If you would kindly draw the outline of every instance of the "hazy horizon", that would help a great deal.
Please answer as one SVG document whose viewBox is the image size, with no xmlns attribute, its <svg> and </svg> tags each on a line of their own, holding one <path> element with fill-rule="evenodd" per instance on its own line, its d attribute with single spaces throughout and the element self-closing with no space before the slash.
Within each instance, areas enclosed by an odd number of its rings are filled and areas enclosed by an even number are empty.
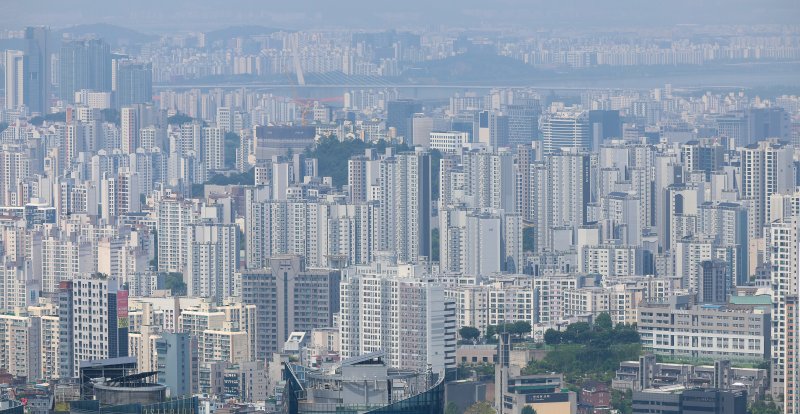
<svg viewBox="0 0 800 414">
<path fill-rule="evenodd" d="M 800 2 L 793 0 L 719 0 L 703 1 L 679 0 L 667 3 L 656 3 L 633 0 L 620 0 L 601 2 L 589 0 L 543 1 L 499 0 L 489 4 L 474 0 L 426 2 L 419 0 L 410 0 L 402 3 L 355 0 L 336 2 L 318 0 L 291 2 L 229 0 L 221 8 L 219 3 L 178 0 L 166 2 L 153 0 L 120 3 L 101 0 L 77 0 L 68 2 L 48 0 L 5 1 L 6 13 L 0 14 L 0 27 L 11 30 L 20 29 L 28 25 L 44 25 L 60 28 L 83 24 L 103 23 L 116 25 L 148 33 L 168 33 L 180 31 L 205 31 L 240 25 L 261 25 L 284 29 L 341 28 L 360 30 L 419 28 L 434 26 L 491 29 L 515 28 L 519 27 L 576 29 L 589 28 L 665 27 L 680 24 L 719 25 L 797 24 L 800 19 Z"/>
</svg>

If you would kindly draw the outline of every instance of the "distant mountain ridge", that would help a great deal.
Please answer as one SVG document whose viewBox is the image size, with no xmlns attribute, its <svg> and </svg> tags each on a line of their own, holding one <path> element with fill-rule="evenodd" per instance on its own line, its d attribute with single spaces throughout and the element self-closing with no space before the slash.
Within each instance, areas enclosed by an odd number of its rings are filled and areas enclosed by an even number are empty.
<svg viewBox="0 0 800 414">
<path fill-rule="evenodd" d="M 239 37 L 248 37 L 260 35 L 267 35 L 284 30 L 281 29 L 257 25 L 242 25 L 240 26 L 233 26 L 211 31 L 205 33 L 207 43 L 212 43 L 216 41 L 229 39 Z"/>
<path fill-rule="evenodd" d="M 138 31 L 120 26 L 102 23 L 86 24 L 78 25 L 62 29 L 55 33 L 58 38 L 63 38 L 65 34 L 77 38 L 87 37 L 91 36 L 101 38 L 113 46 L 118 46 L 138 44 L 150 42 L 157 40 L 160 36 L 142 33 Z"/>
</svg>

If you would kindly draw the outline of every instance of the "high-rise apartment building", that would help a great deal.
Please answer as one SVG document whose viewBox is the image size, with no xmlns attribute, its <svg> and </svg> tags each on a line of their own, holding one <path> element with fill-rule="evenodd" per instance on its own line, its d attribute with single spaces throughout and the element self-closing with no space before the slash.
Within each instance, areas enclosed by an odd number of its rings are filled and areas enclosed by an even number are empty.
<svg viewBox="0 0 800 414">
<path fill-rule="evenodd" d="M 406 263 L 414 263 L 426 258 L 430 258 L 431 250 L 431 161 L 429 152 L 420 149 L 413 153 L 404 153 L 382 159 L 379 165 L 378 198 L 380 212 L 377 250 L 392 250 L 397 252 L 398 261 Z"/>
<path fill-rule="evenodd" d="M 771 391 L 774 396 L 783 395 L 786 382 L 786 375 L 790 372 L 797 376 L 796 359 L 798 353 L 797 330 L 796 326 L 789 326 L 790 322 L 797 323 L 797 314 L 788 315 L 788 311 L 797 312 L 796 298 L 798 294 L 798 286 L 800 279 L 800 223 L 797 217 L 771 223 L 767 229 L 767 243 L 771 268 L 772 299 L 771 366 Z M 794 335 L 795 339 L 788 336 Z"/>
<path fill-rule="evenodd" d="M 757 228 L 751 228 L 750 238 L 760 238 L 761 227 L 767 224 L 767 220 L 770 216 L 770 208 L 769 199 L 772 194 L 793 192 L 795 185 L 792 150 L 790 146 L 775 140 L 760 142 L 740 148 L 741 166 L 741 185 L 739 195 L 741 199 L 750 200 L 750 213 Z"/>
<path fill-rule="evenodd" d="M 187 236 L 189 225 L 194 222 L 197 216 L 196 207 L 191 201 L 173 197 L 160 200 L 157 207 L 157 214 L 156 225 L 158 245 L 158 270 L 165 272 L 184 272 L 189 247 Z"/>
<path fill-rule="evenodd" d="M 281 351 L 284 344 L 293 332 L 310 332 L 314 329 L 331 326 L 333 322 L 333 315 L 339 311 L 339 295 L 340 273 L 335 270 L 306 268 L 303 257 L 294 255 L 281 255 L 271 257 L 269 269 L 244 271 L 240 274 L 243 302 L 257 306 L 257 333 L 255 359 L 266 360 L 270 358 L 272 353 Z"/>
<path fill-rule="evenodd" d="M 59 287 L 59 316 L 61 323 L 60 335 L 61 343 L 61 376 L 65 378 L 77 377 L 81 362 L 93 360 L 128 356 L 128 291 L 119 290 L 116 280 L 99 277 L 92 278 L 78 278 L 61 283 Z"/>
<path fill-rule="evenodd" d="M 188 294 L 195 297 L 211 298 L 218 303 L 233 296 L 240 296 L 241 292 L 239 282 L 235 277 L 239 262 L 238 230 L 235 225 L 206 222 L 197 222 L 187 226 L 186 241 L 187 247 L 185 273 Z"/>
<path fill-rule="evenodd" d="M 447 370 L 455 367 L 455 332 L 456 318 L 455 303 L 446 300 L 443 286 L 429 279 L 425 269 L 418 265 L 394 265 L 391 260 L 382 260 L 367 266 L 356 266 L 345 269 L 342 276 L 340 321 L 341 353 L 344 358 L 356 357 L 370 352 L 385 351 L 392 367 L 422 371 L 428 369 L 440 375 Z"/>
<path fill-rule="evenodd" d="M 210 178 L 213 172 L 224 169 L 224 136 L 225 132 L 223 128 L 219 127 L 204 127 L 201 134 L 203 146 L 202 151 L 206 177 Z"/>
<path fill-rule="evenodd" d="M 135 152 L 139 145 L 139 116 L 137 108 L 133 107 L 123 107 L 120 111 L 120 132 L 121 150 L 125 153 L 130 154 Z"/>
</svg>

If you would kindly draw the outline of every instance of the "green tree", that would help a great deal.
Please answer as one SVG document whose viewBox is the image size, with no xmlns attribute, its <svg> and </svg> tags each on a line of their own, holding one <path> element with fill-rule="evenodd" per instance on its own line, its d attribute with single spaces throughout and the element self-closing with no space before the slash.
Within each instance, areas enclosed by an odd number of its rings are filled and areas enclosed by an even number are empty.
<svg viewBox="0 0 800 414">
<path fill-rule="evenodd" d="M 352 156 L 363 155 L 366 148 L 373 148 L 379 153 L 384 152 L 387 147 L 394 147 L 398 153 L 411 150 L 411 147 L 405 144 L 392 144 L 382 140 L 372 143 L 366 142 L 356 139 L 340 141 L 336 136 L 326 138 L 322 138 L 312 147 L 307 148 L 305 152 L 306 156 L 316 158 L 318 161 L 319 175 L 331 177 L 335 186 L 341 186 L 347 183 L 347 179 L 348 161 Z M 434 161 L 432 153 L 432 186 L 437 181 L 438 168 L 434 170 L 433 165 Z"/>
<path fill-rule="evenodd" d="M 170 125 L 180 125 L 194 121 L 194 118 L 182 113 L 178 113 L 176 114 L 167 118 L 167 120 Z"/>
<path fill-rule="evenodd" d="M 464 414 L 496 414 L 496 410 L 487 402 L 478 402 L 467 408 Z"/>
<path fill-rule="evenodd" d="M 459 334 L 461 338 L 467 341 L 471 341 L 475 340 L 480 336 L 480 332 L 477 328 L 469 326 L 464 326 L 459 330 Z"/>
<path fill-rule="evenodd" d="M 185 296 L 187 293 L 187 286 L 183 279 L 182 273 L 172 272 L 166 274 L 164 285 L 164 289 L 169 289 L 174 296 Z"/>
<path fill-rule="evenodd" d="M 613 329 L 613 324 L 612 320 L 610 316 L 607 312 L 601 312 L 595 320 L 595 326 L 597 329 L 609 331 Z"/>
<path fill-rule="evenodd" d="M 617 325 L 621 334 L 617 336 L 617 330 L 594 329 L 586 323 L 572 323 L 562 332 L 550 330 L 545 332 L 545 344 L 558 345 L 541 360 L 537 361 L 531 361 L 524 370 L 526 374 L 534 374 L 555 371 L 564 373 L 566 383 L 575 384 L 587 379 L 591 379 L 604 382 L 610 382 L 621 361 L 637 359 L 641 352 L 641 343 L 633 325 Z"/>
<path fill-rule="evenodd" d="M 562 339 L 561 332 L 551 328 L 550 328 L 545 331 L 544 336 L 544 340 L 547 345 L 556 345 L 561 343 Z"/>
<path fill-rule="evenodd" d="M 460 411 L 458 405 L 451 401 L 446 406 L 445 410 L 445 414 L 460 414 Z"/>
<path fill-rule="evenodd" d="M 574 343 L 584 343 L 588 342 L 587 334 L 588 336 L 591 331 L 591 327 L 588 323 L 584 322 L 571 323 L 567 328 L 562 334 L 562 338 L 563 342 Z"/>
<path fill-rule="evenodd" d="M 120 113 L 117 109 L 111 108 L 101 109 L 101 114 L 103 121 L 114 124 L 119 126 L 121 122 Z"/>
<path fill-rule="evenodd" d="M 65 122 L 66 120 L 66 112 L 59 112 L 55 113 L 47 114 L 44 116 L 44 120 L 50 122 Z"/>
<path fill-rule="evenodd" d="M 537 414 L 536 410 L 532 407 L 530 406 L 526 406 L 522 408 L 521 413 L 522 414 Z"/>
<path fill-rule="evenodd" d="M 632 413 L 632 394 L 631 390 L 627 390 L 624 392 L 616 390 L 612 390 L 611 400 L 611 404 L 612 408 L 617 410 L 621 414 L 628 414 Z"/>
<path fill-rule="evenodd" d="M 523 336 L 532 332 L 532 327 L 529 321 L 517 321 L 512 324 L 513 326 L 513 331 L 515 335 L 519 336 Z"/>
<path fill-rule="evenodd" d="M 497 340 L 496 339 L 495 337 L 498 332 L 497 327 L 493 325 L 488 325 L 486 329 L 485 338 L 488 343 L 493 343 Z"/>
</svg>

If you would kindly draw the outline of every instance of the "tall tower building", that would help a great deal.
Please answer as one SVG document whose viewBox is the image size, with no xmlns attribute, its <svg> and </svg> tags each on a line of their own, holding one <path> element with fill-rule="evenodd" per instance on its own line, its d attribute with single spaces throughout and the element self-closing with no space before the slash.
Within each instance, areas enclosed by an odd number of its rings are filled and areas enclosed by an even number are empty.
<svg viewBox="0 0 800 414">
<path fill-rule="evenodd" d="M 447 370 L 455 367 L 455 303 L 445 299 L 443 286 L 428 280 L 422 266 L 396 265 L 384 261 L 367 266 L 358 266 L 345 269 L 342 277 L 340 322 L 341 354 L 343 358 L 356 357 L 370 352 L 385 351 L 392 366 L 396 368 L 422 371 L 428 369 L 440 375 Z"/>
<path fill-rule="evenodd" d="M 133 107 L 122 107 L 120 113 L 120 131 L 121 149 L 124 153 L 129 154 L 134 153 L 138 147 L 139 129 L 139 117 L 137 109 Z"/>
<path fill-rule="evenodd" d="M 797 357 L 800 352 L 796 339 L 791 342 L 788 334 L 796 335 L 797 327 L 786 325 L 790 321 L 797 321 L 797 304 L 789 299 L 798 296 L 798 285 L 800 281 L 800 219 L 792 218 L 771 223 L 767 231 L 767 246 L 771 268 L 772 300 L 772 325 L 771 388 L 773 396 L 785 395 L 786 375 L 797 375 Z M 788 309 L 796 313 L 791 315 L 787 314 Z"/>
<path fill-rule="evenodd" d="M 509 117 L 494 111 L 485 110 L 477 113 L 475 116 L 473 131 L 473 142 L 483 143 L 488 147 L 494 149 L 509 146 Z"/>
<path fill-rule="evenodd" d="M 61 47 L 59 55 L 59 86 L 61 98 L 71 103 L 75 101 L 75 92 L 84 89 L 100 92 L 111 91 L 111 57 L 109 44 L 101 40 L 95 38 L 94 40 L 65 42 Z"/>
<path fill-rule="evenodd" d="M 225 131 L 219 127 L 206 127 L 202 129 L 203 154 L 206 172 L 206 177 L 210 177 L 210 172 L 224 169 L 224 137 Z"/>
<path fill-rule="evenodd" d="M 153 77 L 151 64 L 138 64 L 130 62 L 120 62 L 116 77 L 116 86 L 117 106 L 122 107 L 142 103 L 151 103 L 153 94 L 152 89 L 152 79 Z"/>
<path fill-rule="evenodd" d="M 59 306 L 59 317 L 62 322 L 61 340 L 62 348 L 62 364 L 61 377 L 78 377 L 80 362 L 91 360 L 128 356 L 128 291 L 118 289 L 116 280 L 96 277 L 94 278 L 77 278 L 60 285 L 60 303 L 66 306 Z"/>
<path fill-rule="evenodd" d="M 240 296 L 240 287 L 234 277 L 239 261 L 239 250 L 236 225 L 205 223 L 190 224 L 187 229 L 187 251 L 185 277 L 189 295 L 213 299 L 218 303 L 232 296 Z"/>
<path fill-rule="evenodd" d="M 26 61 L 24 67 L 24 77 L 25 81 L 24 86 L 24 104 L 34 113 L 46 113 L 49 107 L 50 60 L 51 46 L 50 32 L 49 28 L 43 27 L 27 27 L 24 34 L 25 46 L 25 53 Z"/>
<path fill-rule="evenodd" d="M 748 283 L 749 260 L 748 249 L 749 244 L 748 225 L 748 209 L 739 204 L 726 202 L 722 203 L 716 203 L 706 202 L 699 206 L 698 229 L 698 233 L 708 237 L 716 238 L 720 245 L 733 247 L 736 261 L 733 269 L 730 269 L 733 280 L 738 286 Z"/>
<path fill-rule="evenodd" d="M 709 260 L 700 262 L 700 279 L 698 282 L 698 289 L 697 298 L 699 303 L 706 303 L 725 304 L 728 300 L 727 296 L 729 291 L 728 276 L 728 263 L 722 260 Z"/>
<path fill-rule="evenodd" d="M 379 182 L 379 195 L 381 222 L 378 250 L 396 251 L 398 261 L 405 263 L 416 263 L 424 257 L 430 258 L 431 248 L 431 168 L 430 153 L 419 149 L 414 153 L 405 153 L 383 159 L 380 163 Z"/>
<path fill-rule="evenodd" d="M 293 331 L 309 332 L 313 329 L 332 326 L 334 314 L 338 313 L 340 304 L 340 272 L 335 270 L 306 268 L 304 258 L 296 255 L 279 255 L 271 257 L 269 269 L 246 271 L 241 273 L 242 293 L 243 303 L 256 305 L 257 313 L 257 332 L 255 358 L 263 360 L 268 359 L 274 351 L 279 353 Z"/>
<path fill-rule="evenodd" d="M 514 104 L 505 105 L 502 109 L 504 114 L 508 117 L 508 144 L 513 147 L 519 145 L 526 146 L 530 146 L 531 142 L 537 139 L 539 134 L 538 127 L 538 121 L 541 110 L 538 99 L 527 98 L 529 99 L 521 99 L 518 104 L 516 98 Z"/>
<path fill-rule="evenodd" d="M 13 110 L 25 104 L 25 56 L 23 52 L 18 50 L 6 50 L 4 55 L 5 67 L 5 108 L 9 110 Z"/>
<path fill-rule="evenodd" d="M 754 217 L 751 221 L 756 227 L 750 229 L 750 238 L 759 238 L 762 226 L 768 224 L 767 220 L 770 216 L 770 206 L 769 199 L 772 194 L 793 192 L 795 185 L 795 180 L 793 162 L 793 150 L 790 146 L 775 140 L 767 140 L 740 148 L 741 164 L 741 177 L 740 199 L 751 200 L 750 213 Z"/>
</svg>

